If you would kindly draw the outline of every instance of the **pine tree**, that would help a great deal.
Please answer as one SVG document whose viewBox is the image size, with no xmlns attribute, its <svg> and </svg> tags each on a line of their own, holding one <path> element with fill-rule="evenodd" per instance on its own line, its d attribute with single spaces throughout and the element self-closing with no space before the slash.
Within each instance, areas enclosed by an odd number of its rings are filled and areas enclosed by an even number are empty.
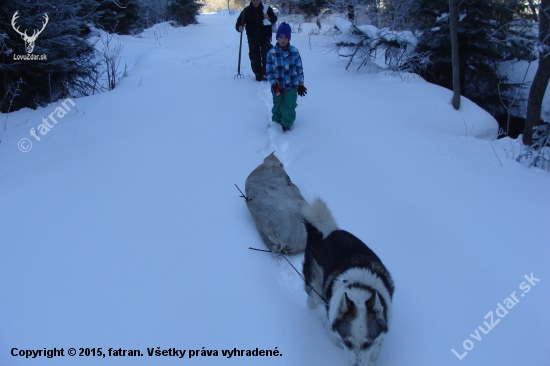
<svg viewBox="0 0 550 366">
<path fill-rule="evenodd" d="M 299 11 L 307 17 L 305 18 L 309 18 L 320 15 L 329 5 L 329 0 L 296 0 L 295 2 L 297 7 Z"/>
<path fill-rule="evenodd" d="M 0 29 L 6 29 L 3 41 L 4 50 L 0 59 L 0 75 L 2 79 L 2 94 L 0 98 L 3 102 L 0 107 L 3 112 L 7 111 L 7 96 L 10 85 L 21 80 L 19 96 L 13 100 L 11 111 L 26 107 L 33 108 L 69 96 L 84 95 L 92 91 L 91 84 L 96 68 L 93 58 L 93 47 L 84 39 L 89 32 L 85 17 L 79 16 L 80 6 L 89 2 L 85 0 L 51 0 L 42 3 L 13 0 L 4 0 L 0 12 Z M 17 55 L 24 55 L 28 54 L 21 36 L 12 26 L 11 22 L 17 10 L 19 16 L 15 21 L 20 30 L 28 29 L 27 34 L 31 35 L 34 30 L 41 30 L 47 13 L 48 22 L 36 40 L 32 54 L 38 56 L 45 55 L 46 60 L 20 60 Z"/>
<path fill-rule="evenodd" d="M 186 26 L 190 24 L 196 24 L 198 23 L 197 19 L 200 9 L 205 5 L 194 0 L 172 0 L 168 5 L 168 15 L 177 25 Z"/>
<path fill-rule="evenodd" d="M 158 23 L 167 21 L 167 12 L 168 0 L 138 0 L 140 10 L 139 15 L 144 27 L 148 28 Z"/>
<path fill-rule="evenodd" d="M 460 1 L 458 9 L 458 22 L 457 27 L 461 94 L 467 97 L 495 115 L 501 108 L 499 92 L 499 84 L 501 84 L 500 92 L 505 91 L 506 85 L 502 87 L 502 79 L 497 73 L 498 64 L 503 61 L 515 59 L 530 60 L 532 56 L 532 45 L 522 41 L 526 38 L 509 38 L 510 32 L 514 29 L 511 25 L 522 1 L 514 0 L 495 0 L 491 1 Z M 420 11 L 419 18 L 423 23 L 422 34 L 419 41 L 418 52 L 431 52 L 430 59 L 431 63 L 422 73 L 423 78 L 449 89 L 453 87 L 452 76 L 450 28 L 449 21 L 449 0 L 420 0 Z"/>
<path fill-rule="evenodd" d="M 141 2 L 137 0 L 96 0 L 97 4 L 97 8 L 94 13 L 94 24 L 99 27 L 110 33 L 125 34 L 135 34 L 141 32 L 144 27 L 144 20 L 140 17 L 141 6 Z"/>
<path fill-rule="evenodd" d="M 539 65 L 536 73 L 529 93 L 526 119 L 523 137 L 523 143 L 526 145 L 533 145 L 533 133 L 535 128 L 541 124 L 541 112 L 543 99 L 550 79 L 550 0 L 542 0 L 540 5 L 539 22 L 539 43 L 538 47 L 539 53 Z M 548 134 L 548 129 L 546 129 L 546 134 Z"/>
</svg>

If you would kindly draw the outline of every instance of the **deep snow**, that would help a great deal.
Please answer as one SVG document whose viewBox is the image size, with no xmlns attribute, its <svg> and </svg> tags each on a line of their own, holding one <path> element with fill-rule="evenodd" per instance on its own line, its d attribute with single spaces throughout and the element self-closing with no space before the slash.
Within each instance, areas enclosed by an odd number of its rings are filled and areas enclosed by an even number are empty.
<svg viewBox="0 0 550 366">
<path fill-rule="evenodd" d="M 374 66 L 345 72 L 346 61 L 326 51 L 326 37 L 294 32 L 291 42 L 301 51 L 308 95 L 298 100 L 296 127 L 287 135 L 269 121 L 271 100 L 268 84 L 255 82 L 248 63 L 246 39 L 243 45 L 243 80 L 235 80 L 240 35 L 234 29 L 235 16 L 201 15 L 199 25 L 176 29 L 163 24 L 144 32 L 143 37 L 119 37 L 129 74 L 113 92 L 73 100 L 76 104 L 38 141 L 28 133 L 58 108 L 61 101 L 47 107 L 0 115 L 9 128 L 0 134 L 0 365 L 174 365 L 346 365 L 345 353 L 331 343 L 320 322 L 324 311 L 308 309 L 301 280 L 284 259 L 246 249 L 264 247 L 235 183 L 243 190 L 246 177 L 273 150 L 307 201 L 318 195 L 326 201 L 341 227 L 361 238 L 380 256 L 395 279 L 394 317 L 377 365 L 511 365 L 547 366 L 550 359 L 549 262 L 550 174 L 538 169 L 528 169 L 515 161 L 520 145 L 513 139 L 494 140 L 498 126 L 491 116 L 463 97 L 461 111 L 451 108 L 451 92 L 412 75 L 392 76 Z M 69 357 L 70 348 L 139 349 L 144 357 Z M 218 357 L 148 357 L 146 348 L 219 351 Z M 278 349 L 280 357 L 222 357 L 221 349 Z M 12 349 L 33 350 L 64 348 L 65 357 L 28 359 L 11 355 Z M 519 300 L 502 319 L 496 311 L 512 294 Z M 492 312 L 496 325 L 486 336 L 479 330 Z M 26 137 L 34 144 L 29 152 L 20 152 L 17 142 Z M 525 274 L 541 280 L 525 292 Z M 300 270 L 302 255 L 289 258 Z"/>
</svg>

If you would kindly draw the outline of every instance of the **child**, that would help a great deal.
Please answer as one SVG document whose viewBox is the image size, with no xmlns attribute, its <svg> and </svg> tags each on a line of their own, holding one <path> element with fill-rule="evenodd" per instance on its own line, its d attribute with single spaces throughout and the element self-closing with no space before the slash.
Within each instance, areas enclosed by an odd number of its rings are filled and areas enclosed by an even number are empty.
<svg viewBox="0 0 550 366">
<path fill-rule="evenodd" d="M 288 24 L 283 22 L 278 28 L 276 35 L 277 44 L 268 52 L 266 61 L 267 77 L 270 82 L 273 96 L 272 121 L 281 124 L 284 132 L 290 130 L 295 120 L 296 114 L 295 109 L 297 106 L 297 95 L 304 96 L 308 93 L 304 85 L 304 78 L 301 58 L 297 48 L 289 44 L 291 37 L 291 28 Z"/>
</svg>

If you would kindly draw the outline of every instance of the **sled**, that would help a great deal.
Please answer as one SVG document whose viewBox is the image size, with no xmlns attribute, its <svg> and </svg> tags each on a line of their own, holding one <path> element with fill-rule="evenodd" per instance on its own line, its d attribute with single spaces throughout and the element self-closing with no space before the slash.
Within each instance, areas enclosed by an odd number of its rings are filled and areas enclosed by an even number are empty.
<svg viewBox="0 0 550 366">
<path fill-rule="evenodd" d="M 302 206 L 306 202 L 299 189 L 291 180 L 278 158 L 272 153 L 264 159 L 264 163 L 260 165 L 247 177 L 245 185 L 245 199 L 249 210 L 253 217 L 261 238 L 266 245 L 273 253 L 294 254 L 301 252 L 305 249 L 307 236 L 304 224 L 301 219 L 300 211 Z"/>
</svg>

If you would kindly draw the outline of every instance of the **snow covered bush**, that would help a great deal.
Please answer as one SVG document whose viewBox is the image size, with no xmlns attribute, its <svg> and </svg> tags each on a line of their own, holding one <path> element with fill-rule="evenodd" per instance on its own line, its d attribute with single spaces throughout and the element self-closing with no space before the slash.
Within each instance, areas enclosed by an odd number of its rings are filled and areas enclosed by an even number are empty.
<svg viewBox="0 0 550 366">
<path fill-rule="evenodd" d="M 540 126 L 534 127 L 533 141 L 534 141 L 532 146 L 524 145 L 520 154 L 517 160 L 530 167 L 533 166 L 550 171 L 550 124 L 544 124 Z"/>
<path fill-rule="evenodd" d="M 100 56 L 101 62 L 99 68 L 97 88 L 101 90 L 113 90 L 123 76 L 123 74 L 120 70 L 120 55 L 124 46 L 119 43 L 113 46 L 113 34 L 106 33 L 102 33 L 100 37 L 103 49 L 98 52 Z"/>
<path fill-rule="evenodd" d="M 346 70 L 354 59 L 360 61 L 358 69 L 370 60 L 381 60 L 385 68 L 391 72 L 397 72 L 406 71 L 409 67 L 411 58 L 415 55 L 417 40 L 411 31 L 394 31 L 388 28 L 382 28 L 380 29 L 373 25 L 365 25 L 357 26 L 347 19 L 337 17 L 334 22 L 334 26 L 338 30 L 337 39 L 335 44 L 338 49 L 338 54 L 342 57 L 350 57 Z M 383 54 L 382 58 L 376 57 Z"/>
</svg>

